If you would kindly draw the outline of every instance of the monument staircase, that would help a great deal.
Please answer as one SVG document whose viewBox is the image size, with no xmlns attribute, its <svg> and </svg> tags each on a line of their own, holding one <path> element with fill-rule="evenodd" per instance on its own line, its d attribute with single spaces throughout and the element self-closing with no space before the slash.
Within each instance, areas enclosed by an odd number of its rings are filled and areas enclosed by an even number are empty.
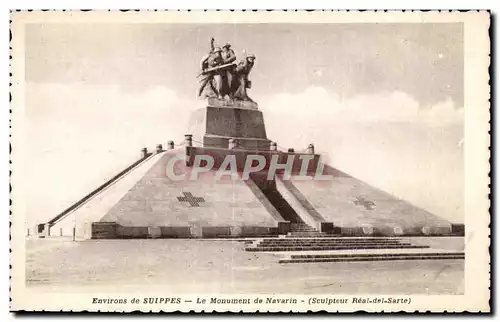
<svg viewBox="0 0 500 322">
<path fill-rule="evenodd" d="M 275 184 L 271 184 L 264 187 L 260 186 L 261 190 L 269 201 L 276 209 L 284 219 L 290 222 L 290 229 L 288 233 L 287 232 L 287 237 L 316 237 L 333 236 L 329 233 L 321 232 L 316 229 L 305 223 L 290 204 L 286 200 L 283 196 L 277 189 Z"/>
<path fill-rule="evenodd" d="M 430 248 L 427 246 L 414 245 L 397 239 L 389 238 L 292 238 L 268 238 L 260 241 L 253 247 L 248 247 L 246 251 L 314 251 L 337 250 L 349 250 L 372 249 L 403 249 Z"/>
<path fill-rule="evenodd" d="M 289 231 L 286 237 L 288 238 L 301 237 L 318 237 L 333 236 L 332 234 L 323 232 L 319 232 L 316 228 L 314 228 L 307 224 L 303 223 L 292 223 Z"/>
<path fill-rule="evenodd" d="M 292 227 L 303 227 L 297 225 L 302 225 L 312 228 L 309 226 L 305 225 L 300 217 L 293 208 L 283 197 L 276 188 L 275 186 L 271 186 L 273 187 L 268 187 L 261 189 L 264 194 L 269 201 L 276 209 L 285 220 L 290 221 Z"/>
<path fill-rule="evenodd" d="M 418 245 L 396 238 L 379 237 L 371 238 L 364 238 L 312 237 L 310 238 L 265 238 L 254 242 L 246 247 L 246 251 L 253 252 L 282 252 L 286 255 L 281 260 L 280 258 L 279 263 L 347 262 L 372 261 L 405 260 L 411 260 L 464 259 L 464 251 L 435 250 L 426 245 Z M 300 229 L 311 232 L 307 227 L 301 226 Z"/>
</svg>

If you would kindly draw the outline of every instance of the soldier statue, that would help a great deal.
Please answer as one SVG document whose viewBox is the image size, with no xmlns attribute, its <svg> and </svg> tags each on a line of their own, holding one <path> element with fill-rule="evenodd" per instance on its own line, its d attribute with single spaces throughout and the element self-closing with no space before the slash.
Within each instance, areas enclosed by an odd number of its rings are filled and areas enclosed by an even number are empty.
<svg viewBox="0 0 500 322">
<path fill-rule="evenodd" d="M 201 61 L 201 66 L 202 74 L 204 77 L 201 81 L 201 85 L 197 96 L 201 96 L 201 95 L 206 87 L 209 83 L 212 90 L 219 99 L 222 99 L 222 71 L 216 68 L 224 64 L 221 52 L 222 50 L 218 47 L 214 47 L 214 38 L 212 38 L 210 44 L 210 50 L 209 54 L 203 57 Z"/>
<path fill-rule="evenodd" d="M 236 56 L 232 48 L 230 43 L 227 43 L 221 48 L 214 46 L 215 40 L 213 37 L 210 42 L 210 52 L 202 58 L 200 66 L 201 72 L 199 76 L 201 76 L 200 82 L 201 84 L 197 95 L 201 97 L 204 92 L 206 97 L 215 97 L 223 101 L 226 97 L 231 101 L 245 101 L 254 102 L 248 95 L 247 89 L 251 87 L 251 82 L 248 77 L 250 72 L 253 67 L 255 59 L 255 55 L 247 55 L 236 65 Z"/>
<path fill-rule="evenodd" d="M 251 88 L 251 82 L 248 77 L 248 76 L 254 65 L 255 55 L 251 54 L 242 59 L 235 69 L 235 75 L 236 83 L 237 84 L 233 85 L 234 91 L 234 97 L 236 100 L 240 100 L 254 102 L 247 94 L 247 89 Z"/>
<path fill-rule="evenodd" d="M 224 65 L 233 64 L 233 65 L 225 70 L 223 74 L 223 96 L 228 95 L 230 99 L 234 99 L 234 93 L 233 88 L 235 68 L 234 63 L 236 60 L 236 56 L 233 50 L 230 43 L 226 43 L 222 48 L 222 56 Z"/>
</svg>

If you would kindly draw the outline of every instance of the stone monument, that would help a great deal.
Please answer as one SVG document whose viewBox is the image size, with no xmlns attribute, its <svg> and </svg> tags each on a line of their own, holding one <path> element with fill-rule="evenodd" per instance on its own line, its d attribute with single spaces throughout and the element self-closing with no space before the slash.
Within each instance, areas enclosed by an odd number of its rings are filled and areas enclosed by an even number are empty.
<svg viewBox="0 0 500 322">
<path fill-rule="evenodd" d="M 229 43 L 225 44 L 222 49 L 214 46 L 215 39 L 211 38 L 211 48 L 210 53 L 202 58 L 201 64 L 199 96 L 203 96 L 207 101 L 205 120 L 206 125 L 203 143 L 205 147 L 229 148 L 229 140 L 233 140 L 233 147 L 251 150 L 269 150 L 270 142 L 267 138 L 262 112 L 258 110 L 258 104 L 248 96 L 248 91 L 252 84 L 249 75 L 255 63 L 255 54 L 246 55 L 236 64 L 236 57 Z"/>
<path fill-rule="evenodd" d="M 255 55 L 247 55 L 238 63 L 229 43 L 221 49 L 215 46 L 212 38 L 210 53 L 202 59 L 200 76 L 201 86 L 198 94 L 206 99 L 207 106 L 195 112 L 194 122 L 201 133 L 188 132 L 181 147 L 176 148 L 173 141 L 168 141 L 164 150 L 164 144 L 157 144 L 154 153 L 142 148 L 139 159 L 47 222 L 37 226 L 35 232 L 40 236 L 71 236 L 75 239 L 146 238 L 222 238 L 278 236 L 317 238 L 336 236 L 447 236 L 464 234 L 464 225 L 451 223 L 367 184 L 322 162 L 313 145 L 282 150 L 267 138 L 263 115 L 255 101 L 250 98 L 247 91 L 251 88 L 249 74 L 254 65 Z M 246 177 L 243 170 L 252 166 L 257 156 L 264 160 L 263 166 Z M 219 170 L 225 170 L 233 159 L 235 169 L 228 178 L 220 176 Z M 193 173 L 202 174 L 194 180 L 190 179 Z M 203 146 L 193 144 L 201 137 Z M 262 245 L 252 250 L 264 249 Z"/>
</svg>

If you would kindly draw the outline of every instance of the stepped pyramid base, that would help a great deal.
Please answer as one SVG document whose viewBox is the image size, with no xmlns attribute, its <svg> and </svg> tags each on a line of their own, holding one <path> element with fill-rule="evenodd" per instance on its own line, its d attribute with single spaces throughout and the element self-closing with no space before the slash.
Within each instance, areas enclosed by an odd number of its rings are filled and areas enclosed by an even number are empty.
<svg viewBox="0 0 500 322">
<path fill-rule="evenodd" d="M 241 106 L 224 102 L 210 105 L 195 114 L 199 116 L 194 125 L 203 128 L 204 147 L 192 146 L 193 140 L 189 139 L 187 148 L 165 151 L 160 150 L 155 154 L 145 152 L 142 158 L 42 226 L 37 232 L 44 236 L 74 236 L 80 239 L 147 238 L 234 238 L 286 235 L 286 239 L 301 239 L 341 236 L 359 237 L 370 236 L 439 236 L 464 235 L 464 226 L 452 224 L 426 211 L 368 185 L 361 181 L 320 162 L 320 156 L 312 152 L 304 153 L 287 152 L 270 149 L 270 141 L 267 137 L 262 113 L 255 105 Z M 200 175 L 197 181 L 187 179 L 177 180 L 167 177 L 165 171 L 172 158 L 185 157 L 185 162 L 176 162 L 174 172 L 188 175 L 196 170 L 196 156 L 211 156 L 214 160 L 214 168 Z M 266 162 L 264 169 L 242 180 L 242 172 L 249 155 L 262 156 Z M 235 158 L 238 174 L 234 180 L 226 176 L 227 180 L 217 179 L 217 171 L 228 157 Z M 282 165 L 288 162 L 289 158 L 293 158 L 290 178 L 285 179 L 281 173 L 268 181 L 267 176 L 272 160 Z M 319 166 L 323 166 L 322 175 L 330 176 L 330 180 L 322 181 L 313 179 Z M 303 162 L 307 162 L 305 177 L 313 180 L 303 180 Z M 233 139 L 230 150 L 228 143 L 229 139 Z M 315 247 L 295 245 L 292 247 Z"/>
<path fill-rule="evenodd" d="M 231 236 L 235 238 L 250 236 L 270 236 L 287 233 L 284 229 L 288 224 L 270 204 L 252 180 L 235 179 L 217 180 L 215 171 L 209 171 L 199 175 L 198 180 L 189 180 L 192 169 L 183 162 L 175 162 L 175 173 L 185 173 L 188 179 L 177 181 L 167 177 L 165 170 L 170 160 L 186 153 L 185 149 L 179 149 L 158 153 L 152 156 L 119 181 L 106 189 L 114 194 L 100 194 L 91 200 L 68 217 L 58 219 L 49 229 L 50 235 L 71 236 L 75 222 L 74 217 L 77 216 L 76 235 L 79 239 L 168 238 L 217 238 Z"/>
</svg>

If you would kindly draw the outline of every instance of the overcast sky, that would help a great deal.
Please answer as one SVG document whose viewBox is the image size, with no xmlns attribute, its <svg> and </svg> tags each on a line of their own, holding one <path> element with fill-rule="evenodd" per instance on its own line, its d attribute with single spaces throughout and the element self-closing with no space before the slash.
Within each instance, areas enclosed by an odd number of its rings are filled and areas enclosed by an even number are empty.
<svg viewBox="0 0 500 322">
<path fill-rule="evenodd" d="M 29 222 L 47 220 L 135 160 L 143 146 L 153 147 L 158 143 L 181 139 L 187 130 L 190 114 L 205 103 L 195 98 L 200 58 L 208 51 L 210 37 L 215 37 L 219 46 L 229 40 L 240 58 L 243 49 L 258 56 L 250 77 L 254 83 L 250 92 L 264 114 L 268 135 L 280 145 L 300 149 L 313 142 L 332 164 L 372 184 L 452 221 L 463 222 L 463 37 L 462 24 L 240 24 L 205 25 L 169 24 L 111 24 L 28 24 L 26 31 L 26 118 L 28 124 L 28 139 L 25 146 L 36 158 L 26 164 L 24 170 L 31 179 L 27 192 Z"/>
<path fill-rule="evenodd" d="M 280 92 L 292 92 L 301 91 L 312 85 L 320 86 L 344 95 L 354 95 L 384 91 L 402 91 L 412 96 L 424 105 L 432 104 L 450 97 L 459 107 L 463 104 L 463 48 L 461 24 L 359 24 L 226 24 L 219 25 L 119 24 L 61 24 L 29 25 L 27 33 L 26 80 L 32 82 L 52 83 L 83 82 L 91 84 L 118 84 L 127 90 L 138 91 L 157 85 L 166 86 L 182 95 L 193 96 L 197 85 L 193 78 L 198 71 L 200 57 L 208 51 L 210 37 L 215 37 L 219 45 L 229 41 L 240 56 L 243 48 L 257 56 L 257 66 L 251 76 L 257 85 L 254 95 L 258 96 Z"/>
</svg>

